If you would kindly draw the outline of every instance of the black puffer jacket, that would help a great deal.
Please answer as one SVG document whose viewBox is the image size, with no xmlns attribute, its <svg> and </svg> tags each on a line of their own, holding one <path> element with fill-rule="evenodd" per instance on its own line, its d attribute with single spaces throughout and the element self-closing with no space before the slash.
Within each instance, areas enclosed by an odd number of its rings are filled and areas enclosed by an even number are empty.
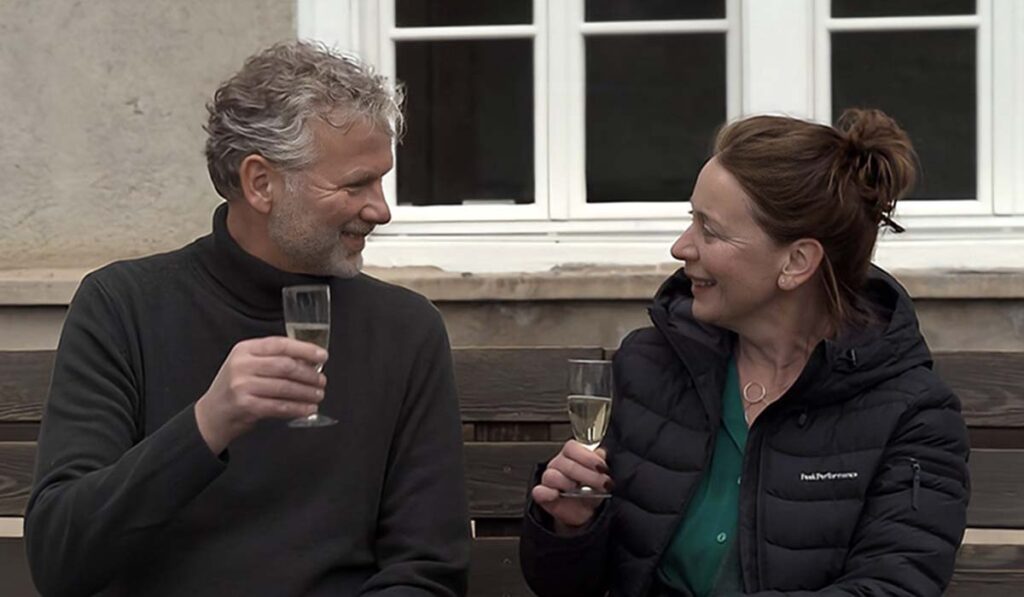
<svg viewBox="0 0 1024 597">
<path fill-rule="evenodd" d="M 897 282 L 880 270 L 874 268 L 865 294 L 887 322 L 875 332 L 818 344 L 800 377 L 783 398 L 767 408 L 750 429 L 744 461 L 739 514 L 739 551 L 745 592 L 766 595 L 940 595 L 952 576 L 955 552 L 964 531 L 968 497 L 967 438 L 958 400 L 932 371 L 930 353 L 920 333 L 910 299 Z M 540 596 L 650 595 L 657 566 L 708 463 L 721 417 L 721 395 L 735 335 L 692 319 L 690 284 L 680 270 L 663 285 L 650 312 L 655 327 L 635 331 L 625 339 L 614 361 L 618 390 L 606 445 L 615 494 L 584 533 L 572 538 L 557 537 L 550 531 L 551 519 L 533 503 L 528 506 L 521 544 L 522 569 L 532 589 Z"/>
</svg>

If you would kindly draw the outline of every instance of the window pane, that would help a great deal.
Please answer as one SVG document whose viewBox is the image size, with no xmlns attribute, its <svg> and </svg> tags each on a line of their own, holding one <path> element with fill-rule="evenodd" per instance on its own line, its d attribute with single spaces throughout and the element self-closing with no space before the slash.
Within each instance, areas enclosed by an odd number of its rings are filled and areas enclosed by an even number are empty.
<svg viewBox="0 0 1024 597">
<path fill-rule="evenodd" d="M 713 133 L 726 117 L 725 37 L 722 33 L 706 34 L 613 36 L 590 37 L 586 41 L 586 173 L 588 202 L 635 201 L 683 201 L 689 198 L 698 170 L 710 153 Z"/>
<path fill-rule="evenodd" d="M 697 19 L 718 19 L 725 18 L 725 0 L 586 0 L 585 21 L 624 21 L 647 20 Z"/>
<path fill-rule="evenodd" d="M 922 16 L 976 14 L 976 0 L 832 0 L 832 16 L 837 18 L 852 17 Z"/>
<path fill-rule="evenodd" d="M 833 115 L 837 118 L 846 107 L 871 107 L 881 109 L 897 120 L 910 136 L 921 160 L 922 174 L 912 197 L 925 199 L 955 199 L 976 198 L 977 152 L 976 45 L 975 32 L 967 30 L 942 30 L 938 31 L 867 32 L 833 33 L 832 40 Z"/>
<path fill-rule="evenodd" d="M 477 25 L 532 24 L 532 0 L 395 0 L 395 18 L 397 27 L 470 26 Z"/>
<path fill-rule="evenodd" d="M 396 46 L 397 77 L 407 88 L 407 132 L 397 151 L 398 203 L 402 205 L 432 205 L 482 201 L 505 203 L 530 203 L 534 202 L 533 96 L 532 39 L 398 42 Z"/>
</svg>

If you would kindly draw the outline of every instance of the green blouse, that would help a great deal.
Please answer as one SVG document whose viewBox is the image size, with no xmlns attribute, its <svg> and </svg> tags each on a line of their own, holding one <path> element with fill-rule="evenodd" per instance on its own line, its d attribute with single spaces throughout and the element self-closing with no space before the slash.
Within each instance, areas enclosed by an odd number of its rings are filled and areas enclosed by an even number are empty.
<svg viewBox="0 0 1024 597">
<path fill-rule="evenodd" d="M 741 475 L 748 428 L 744 415 L 737 368 L 734 357 L 729 363 L 727 378 L 723 394 L 723 426 L 716 438 L 710 467 L 693 496 L 683 519 L 661 561 L 658 571 L 659 578 L 666 586 L 679 590 L 689 589 L 697 597 L 704 597 L 725 589 L 738 589 L 742 584 L 742 576 L 735 550 Z"/>
</svg>

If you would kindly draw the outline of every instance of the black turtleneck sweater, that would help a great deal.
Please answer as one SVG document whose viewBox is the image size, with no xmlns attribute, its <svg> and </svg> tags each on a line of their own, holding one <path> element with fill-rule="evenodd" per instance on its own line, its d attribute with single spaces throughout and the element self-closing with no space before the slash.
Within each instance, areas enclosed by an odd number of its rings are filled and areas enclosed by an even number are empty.
<svg viewBox="0 0 1024 597">
<path fill-rule="evenodd" d="M 64 325 L 39 441 L 36 481 L 26 513 L 26 541 L 33 578 L 43 595 L 455 595 L 465 593 L 468 541 L 459 416 L 447 337 L 439 313 L 420 295 L 361 275 L 352 279 L 320 278 L 282 272 L 242 251 L 226 231 L 226 204 L 214 215 L 214 233 L 174 252 L 112 264 L 85 277 L 74 299 Z M 314 282 L 330 284 L 332 293 L 330 356 L 325 368 L 328 384 L 321 411 L 340 421 L 336 426 L 295 430 L 276 420 L 264 421 L 218 456 L 211 453 L 198 432 L 194 409 L 234 344 L 245 339 L 283 334 L 281 286 Z"/>
</svg>

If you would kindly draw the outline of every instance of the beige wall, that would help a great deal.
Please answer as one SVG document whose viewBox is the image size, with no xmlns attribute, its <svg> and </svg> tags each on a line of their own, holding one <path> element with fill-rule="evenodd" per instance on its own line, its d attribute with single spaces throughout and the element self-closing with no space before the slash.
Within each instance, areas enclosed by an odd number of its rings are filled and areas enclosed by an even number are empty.
<svg viewBox="0 0 1024 597">
<path fill-rule="evenodd" d="M 210 213 L 219 200 L 209 183 L 202 154 L 205 103 L 220 81 L 237 69 L 247 55 L 277 40 L 295 36 L 295 1 L 287 0 L 1 0 L 0 9 L 0 171 L 0 269 L 94 266 L 112 260 L 177 247 L 208 231 Z"/>
</svg>

